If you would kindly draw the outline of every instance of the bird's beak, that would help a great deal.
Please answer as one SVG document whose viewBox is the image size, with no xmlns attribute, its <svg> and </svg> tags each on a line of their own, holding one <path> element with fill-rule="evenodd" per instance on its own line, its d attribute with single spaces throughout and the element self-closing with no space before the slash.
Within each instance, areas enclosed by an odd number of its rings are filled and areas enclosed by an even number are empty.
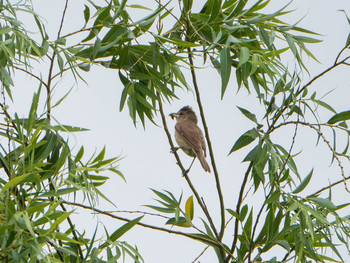
<svg viewBox="0 0 350 263">
<path fill-rule="evenodd" d="M 178 113 L 172 113 L 168 115 L 173 119 L 178 117 L 179 116 Z"/>
</svg>

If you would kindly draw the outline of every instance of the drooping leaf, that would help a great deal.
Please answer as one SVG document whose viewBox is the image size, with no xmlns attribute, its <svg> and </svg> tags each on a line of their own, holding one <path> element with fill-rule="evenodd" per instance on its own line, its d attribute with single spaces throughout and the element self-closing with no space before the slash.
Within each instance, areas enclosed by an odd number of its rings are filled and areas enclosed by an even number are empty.
<svg viewBox="0 0 350 263">
<path fill-rule="evenodd" d="M 329 119 L 327 123 L 330 124 L 334 124 L 338 122 L 345 121 L 350 119 L 350 111 L 346 111 L 339 113 L 333 116 L 333 117 Z"/>
<path fill-rule="evenodd" d="M 220 70 L 222 86 L 221 89 L 221 97 L 222 99 L 224 95 L 228 84 L 231 72 L 231 64 L 230 47 L 225 46 L 220 52 Z"/>
<path fill-rule="evenodd" d="M 245 116 L 252 121 L 256 123 L 257 123 L 257 120 L 255 114 L 253 114 L 247 110 L 243 108 L 237 106 L 237 107 L 244 115 Z"/>
<path fill-rule="evenodd" d="M 139 222 L 143 217 L 144 216 L 142 216 L 128 222 L 119 228 L 114 232 L 110 235 L 109 240 L 109 242 L 113 242 L 117 240 L 123 235 L 127 232 Z M 104 244 L 100 246 L 100 248 L 104 248 L 108 246 L 108 244 L 110 243 L 106 242 Z"/>
<path fill-rule="evenodd" d="M 302 191 L 303 191 L 310 181 L 313 174 L 313 168 L 310 172 L 299 185 L 292 193 L 296 194 L 301 192 Z"/>
<path fill-rule="evenodd" d="M 193 196 L 190 196 L 186 202 L 185 209 L 186 213 L 189 217 L 192 222 L 194 215 L 194 209 Z"/>
<path fill-rule="evenodd" d="M 248 145 L 254 141 L 255 139 L 259 137 L 259 132 L 254 128 L 253 128 L 242 135 L 235 143 L 231 149 L 229 153 L 229 155 L 233 152 L 238 150 Z"/>
</svg>

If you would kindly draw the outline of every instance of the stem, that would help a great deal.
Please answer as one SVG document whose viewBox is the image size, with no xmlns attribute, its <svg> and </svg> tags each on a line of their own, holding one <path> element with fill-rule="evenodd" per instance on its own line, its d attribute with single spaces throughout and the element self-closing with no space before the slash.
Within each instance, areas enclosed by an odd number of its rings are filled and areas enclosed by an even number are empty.
<svg viewBox="0 0 350 263">
<path fill-rule="evenodd" d="M 217 246 L 222 247 L 222 244 L 218 242 L 214 239 L 209 239 L 196 235 L 185 233 L 182 232 L 159 227 L 139 222 L 137 225 L 147 228 L 160 231 L 183 236 L 190 238 L 194 240 L 200 241 L 207 244 L 209 243 L 213 246 Z M 85 209 L 93 211 L 95 213 L 101 214 L 115 219 L 127 222 L 130 222 L 131 220 L 126 218 L 114 215 L 96 208 L 95 208 L 78 203 L 66 201 L 62 200 L 62 203 L 69 205 L 80 207 Z"/>
<path fill-rule="evenodd" d="M 249 175 L 253 166 L 253 162 L 250 162 L 249 166 L 245 174 L 242 184 L 240 192 L 238 201 L 236 207 L 236 211 L 239 215 L 241 207 L 243 198 L 244 190 L 248 180 Z M 233 256 L 237 243 L 238 239 L 238 231 L 239 221 L 237 217 L 235 220 L 234 235 L 234 239 L 230 251 Z M 225 262 L 230 262 L 228 261 L 232 258 L 231 257 L 229 254 L 225 260 Z"/>
<path fill-rule="evenodd" d="M 219 236 L 212 219 L 205 205 L 201 199 L 199 195 L 191 181 L 186 172 L 186 170 L 183 166 L 179 157 L 176 151 L 175 150 L 174 155 L 178 165 L 180 168 L 190 188 L 195 196 L 197 201 L 208 220 L 212 230 L 217 238 L 219 239 Z M 174 147 L 174 144 L 171 137 L 169 130 L 167 126 L 165 115 L 163 110 L 162 101 L 161 97 L 159 93 L 157 93 L 159 105 L 159 110 L 161 115 L 163 126 L 163 128 L 167 136 L 171 149 L 175 148 Z"/>
<path fill-rule="evenodd" d="M 218 172 L 217 169 L 215 160 L 212 146 L 206 121 L 202 104 L 198 85 L 196 75 L 194 68 L 194 63 L 191 49 L 189 47 L 188 49 L 188 56 L 191 68 L 191 70 L 192 80 L 196 96 L 201 118 L 208 147 L 208 149 L 215 178 L 217 191 L 219 197 L 221 213 L 221 226 L 219 234 L 219 241 L 221 241 L 223 237 L 224 233 L 225 225 L 225 211 L 224 200 Z"/>
</svg>

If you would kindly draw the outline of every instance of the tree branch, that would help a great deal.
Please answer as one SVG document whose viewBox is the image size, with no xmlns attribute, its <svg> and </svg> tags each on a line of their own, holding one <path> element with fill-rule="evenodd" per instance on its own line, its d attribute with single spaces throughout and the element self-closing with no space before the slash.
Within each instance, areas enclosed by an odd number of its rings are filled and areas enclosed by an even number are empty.
<svg viewBox="0 0 350 263">
<path fill-rule="evenodd" d="M 136 224 L 142 227 L 169 233 L 172 234 L 180 235 L 195 240 L 202 242 L 206 244 L 210 244 L 213 246 L 224 247 L 221 243 L 214 239 L 204 238 L 204 237 L 193 234 L 185 233 L 178 231 L 172 230 L 151 225 L 140 222 Z M 107 216 L 112 218 L 126 222 L 130 222 L 131 220 L 126 218 L 114 215 L 96 208 L 95 208 L 78 203 L 62 200 L 62 203 L 73 206 L 80 207 L 84 209 L 91 210 L 92 212 Z"/>
<path fill-rule="evenodd" d="M 180 168 L 190 188 L 195 196 L 197 201 L 205 215 L 208 220 L 212 230 L 217 238 L 219 237 L 218 233 L 216 229 L 212 219 L 205 205 L 202 201 L 199 195 L 186 172 L 186 170 L 183 166 L 181 161 L 177 153 L 178 152 L 173 153 L 177 162 L 177 164 Z M 169 130 L 167 126 L 165 115 L 163 109 L 162 103 L 162 99 L 159 93 L 157 93 L 159 106 L 159 110 L 160 112 L 163 125 L 163 128 L 167 136 L 169 144 L 172 150 L 174 148 L 174 144 L 171 137 Z"/>
<path fill-rule="evenodd" d="M 241 207 L 243 198 L 243 196 L 246 184 L 247 184 L 248 178 L 253 166 L 253 162 L 250 162 L 250 163 L 244 177 L 240 191 L 239 196 L 239 198 L 236 207 L 236 213 L 239 214 L 240 212 Z M 238 239 L 238 231 L 239 221 L 237 217 L 235 220 L 234 235 L 234 239 L 230 251 L 233 256 L 237 243 Z M 225 262 L 227 262 L 228 263 L 231 258 L 231 257 L 229 254 L 225 260 Z"/>
</svg>

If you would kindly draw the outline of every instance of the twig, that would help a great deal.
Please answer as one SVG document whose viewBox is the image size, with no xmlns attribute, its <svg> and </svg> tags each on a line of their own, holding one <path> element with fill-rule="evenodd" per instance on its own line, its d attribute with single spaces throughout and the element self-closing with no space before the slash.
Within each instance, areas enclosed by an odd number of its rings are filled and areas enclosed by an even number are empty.
<svg viewBox="0 0 350 263">
<path fill-rule="evenodd" d="M 205 252 L 210 246 L 209 246 L 205 247 L 205 249 L 191 262 L 194 263 L 205 253 Z"/>
<path fill-rule="evenodd" d="M 236 211 L 239 215 L 242 203 L 244 191 L 248 180 L 249 175 L 253 166 L 253 162 L 250 162 L 250 163 L 244 177 L 240 191 L 239 196 L 239 198 L 236 207 Z M 239 221 L 237 217 L 235 220 L 234 237 L 234 239 L 230 250 L 231 254 L 233 254 L 235 250 L 237 244 L 238 238 L 238 231 Z M 229 262 L 230 258 L 231 258 L 229 254 L 225 260 L 225 262 Z"/>
<path fill-rule="evenodd" d="M 188 47 L 188 56 L 192 78 L 192 80 L 200 113 L 206 139 L 208 145 L 208 149 L 210 157 L 216 183 L 217 192 L 219 197 L 221 213 L 221 226 L 219 234 L 219 241 L 221 241 L 223 237 L 225 228 L 225 209 L 224 200 L 221 187 L 219 176 L 216 165 L 215 159 L 211 142 L 207 125 L 203 108 L 200 95 L 199 88 L 196 75 L 193 58 L 192 51 L 190 47 Z M 188 31 L 187 33 L 188 37 L 190 34 Z M 188 22 L 189 20 L 188 16 L 187 18 Z M 188 24 L 189 27 L 189 21 Z"/>
<path fill-rule="evenodd" d="M 342 181 L 344 184 L 345 190 L 350 193 L 350 192 L 347 186 L 346 181 L 350 178 L 345 176 L 345 172 L 342 163 L 339 158 L 339 155 L 333 148 L 330 144 L 330 142 L 329 142 L 321 131 L 320 129 L 316 128 L 314 124 L 307 123 L 298 121 L 289 121 L 291 122 L 286 122 L 279 125 L 270 130 L 270 132 L 279 128 L 286 125 L 293 124 L 297 125 L 298 124 L 308 127 L 316 131 L 317 133 L 323 140 L 324 141 L 336 160 L 341 171 Z M 319 125 L 323 125 L 321 124 L 316 124 Z"/>
<path fill-rule="evenodd" d="M 180 168 L 184 177 L 193 193 L 195 196 L 197 201 L 208 220 L 212 230 L 217 238 L 219 237 L 218 233 L 216 229 L 212 219 L 205 205 L 202 201 L 197 191 L 191 181 L 187 173 L 186 174 L 186 169 L 184 168 L 180 159 L 176 151 L 173 153 L 177 162 L 177 164 Z M 159 93 L 157 93 L 159 106 L 159 110 L 160 112 L 163 125 L 163 128 L 167 136 L 169 144 L 172 150 L 174 148 L 174 144 L 171 137 L 169 130 L 167 126 L 165 115 L 163 109 L 162 103 L 162 99 Z"/>
<path fill-rule="evenodd" d="M 195 235 L 182 232 L 168 229 L 155 226 L 139 222 L 138 221 L 137 225 L 147 228 L 160 231 L 183 236 L 208 244 L 208 243 L 212 245 L 222 247 L 223 245 L 214 239 L 204 238 L 200 236 Z M 78 203 L 62 200 L 62 203 L 69 205 L 70 205 L 83 208 L 94 212 L 103 215 L 119 220 L 126 222 L 130 222 L 131 220 L 126 218 L 114 215 L 96 208 L 95 208 Z"/>
</svg>

